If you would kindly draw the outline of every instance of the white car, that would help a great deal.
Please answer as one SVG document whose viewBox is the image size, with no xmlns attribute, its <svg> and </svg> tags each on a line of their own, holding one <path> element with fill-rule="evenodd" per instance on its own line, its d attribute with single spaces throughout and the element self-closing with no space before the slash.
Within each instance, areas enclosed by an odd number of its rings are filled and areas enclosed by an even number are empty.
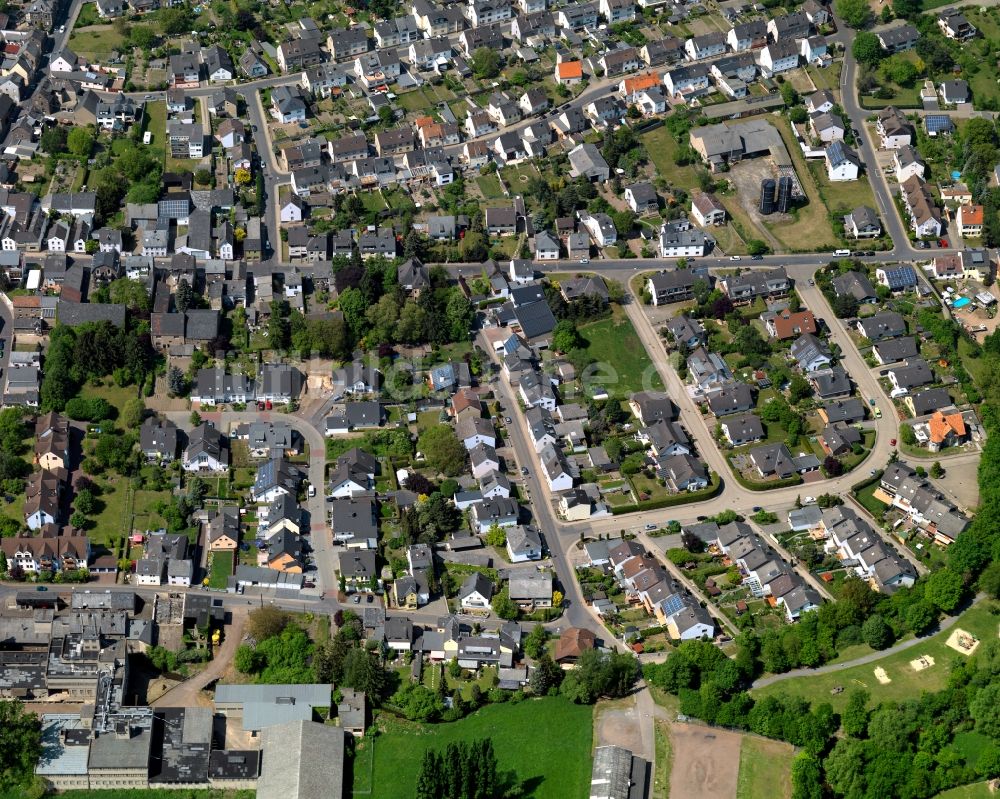
<svg viewBox="0 0 1000 799">
<path fill-rule="evenodd" d="M 309 485 L 308 490 L 308 497 L 312 498 L 316 496 L 316 489 L 315 485 Z"/>
<path fill-rule="evenodd" d="M 741 260 L 741 256 L 737 255 L 733 255 L 728 259 L 731 261 L 739 261 Z"/>
<path fill-rule="evenodd" d="M 811 496 L 807 496 L 802 499 L 802 505 L 808 505 L 816 503 L 816 498 Z"/>
</svg>

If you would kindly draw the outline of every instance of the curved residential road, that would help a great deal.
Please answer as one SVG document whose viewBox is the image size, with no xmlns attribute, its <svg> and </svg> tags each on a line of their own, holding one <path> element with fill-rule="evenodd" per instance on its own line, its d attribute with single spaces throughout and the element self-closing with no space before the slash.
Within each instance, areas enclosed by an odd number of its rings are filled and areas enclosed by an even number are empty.
<svg viewBox="0 0 1000 799">
<path fill-rule="evenodd" d="M 847 662 L 830 664 L 812 669 L 798 669 L 784 673 L 758 679 L 752 683 L 751 689 L 762 688 L 788 679 L 842 671 L 855 667 L 875 662 L 898 652 L 907 650 L 924 643 L 931 638 L 949 629 L 956 624 L 960 616 L 949 616 L 940 622 L 934 633 L 929 636 L 918 637 L 901 642 L 887 649 L 875 652 Z M 986 598 L 986 594 L 980 593 L 975 597 L 967 610 Z"/>
<path fill-rule="evenodd" d="M 310 515 L 310 543 L 317 572 L 315 576 L 318 590 L 323 591 L 337 588 L 332 574 L 340 567 L 333 549 L 331 532 L 326 518 L 325 495 L 325 477 L 326 453 L 324 436 L 311 424 L 295 414 L 249 411 L 207 411 L 201 412 L 202 419 L 213 423 L 222 431 L 239 424 L 272 420 L 285 422 L 300 434 L 309 448 L 308 478 L 310 483 L 317 487 L 316 496 L 307 499 L 306 507 Z M 189 414 L 182 412 L 173 412 L 165 415 L 179 427 L 187 431 L 191 428 Z"/>
</svg>

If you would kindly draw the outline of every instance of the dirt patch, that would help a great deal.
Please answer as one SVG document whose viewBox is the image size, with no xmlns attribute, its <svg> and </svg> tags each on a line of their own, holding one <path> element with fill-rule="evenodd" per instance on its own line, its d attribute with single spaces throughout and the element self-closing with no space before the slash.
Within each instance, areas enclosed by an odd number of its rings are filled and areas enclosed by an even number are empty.
<svg viewBox="0 0 1000 799">
<path fill-rule="evenodd" d="M 713 26 L 707 21 L 703 19 L 694 19 L 687 22 L 687 24 L 692 36 L 704 35 L 704 34 L 717 32 L 717 28 Z"/>
<path fill-rule="evenodd" d="M 641 721 L 635 707 L 635 697 L 630 697 L 622 702 L 617 702 L 606 708 L 599 707 L 595 719 L 595 746 L 617 745 L 635 752 L 641 751 L 643 747 L 640 725 Z"/>
<path fill-rule="evenodd" d="M 691 724 L 677 723 L 672 726 L 673 763 L 670 796 L 681 797 L 685 799 L 734 799 L 737 790 L 742 736 L 731 732 Z"/>
<path fill-rule="evenodd" d="M 931 667 L 935 664 L 935 658 L 925 655 L 914 660 L 910 661 L 910 666 L 917 672 L 924 670 Z"/>
<path fill-rule="evenodd" d="M 730 181 L 736 190 L 735 195 L 739 202 L 759 233 L 770 242 L 772 247 L 780 246 L 764 225 L 765 217 L 769 224 L 791 223 L 795 220 L 790 214 L 776 213 L 765 216 L 760 213 L 759 206 L 762 179 L 778 179 L 778 171 L 770 159 L 765 157 L 745 160 L 732 165 L 725 177 Z"/>
<path fill-rule="evenodd" d="M 885 685 L 891 683 L 891 679 L 888 675 L 885 669 L 881 667 L 876 667 L 874 670 L 874 674 L 876 678 L 880 684 Z"/>
<path fill-rule="evenodd" d="M 947 641 L 947 646 L 964 655 L 972 655 L 978 647 L 980 642 L 978 638 L 961 629 L 957 629 L 952 632 Z"/>
<path fill-rule="evenodd" d="M 146 701 L 150 703 L 154 702 L 175 686 L 179 684 L 179 681 L 162 678 L 158 678 L 150 681 L 147 687 L 146 694 Z"/>
</svg>

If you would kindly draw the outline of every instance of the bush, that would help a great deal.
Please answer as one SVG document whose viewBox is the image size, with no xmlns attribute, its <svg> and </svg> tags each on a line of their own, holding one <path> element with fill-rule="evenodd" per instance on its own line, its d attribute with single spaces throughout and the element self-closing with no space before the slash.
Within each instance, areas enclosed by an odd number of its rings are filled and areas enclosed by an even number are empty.
<svg viewBox="0 0 1000 799">
<path fill-rule="evenodd" d="M 104 398 L 93 398 L 87 399 L 79 397 L 71 398 L 66 404 L 65 411 L 70 418 L 76 421 L 98 422 L 115 418 L 116 414 L 115 410 Z"/>
</svg>

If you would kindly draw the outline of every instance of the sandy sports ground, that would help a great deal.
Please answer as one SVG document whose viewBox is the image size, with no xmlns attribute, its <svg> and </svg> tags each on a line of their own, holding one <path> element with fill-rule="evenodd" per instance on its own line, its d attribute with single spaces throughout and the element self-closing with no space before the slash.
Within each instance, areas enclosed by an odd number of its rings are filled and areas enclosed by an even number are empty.
<svg viewBox="0 0 1000 799">
<path fill-rule="evenodd" d="M 673 723 L 671 729 L 673 764 L 670 781 L 670 796 L 686 799 L 733 799 L 736 795 L 740 764 L 741 734 L 699 725 L 683 723 Z"/>
</svg>

